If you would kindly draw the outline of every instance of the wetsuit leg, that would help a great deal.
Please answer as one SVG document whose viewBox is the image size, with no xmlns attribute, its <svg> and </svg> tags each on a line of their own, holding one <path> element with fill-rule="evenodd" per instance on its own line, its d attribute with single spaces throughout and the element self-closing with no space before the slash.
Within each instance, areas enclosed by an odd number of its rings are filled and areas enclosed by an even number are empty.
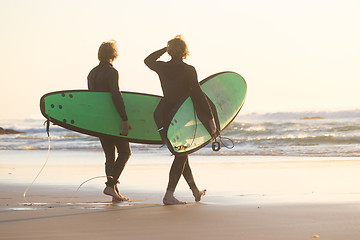
<svg viewBox="0 0 360 240">
<path fill-rule="evenodd" d="M 186 163 L 188 159 L 188 155 L 176 155 L 173 161 L 169 174 L 169 180 L 167 190 L 170 191 L 174 192 L 180 178 L 182 174 Z"/>
<path fill-rule="evenodd" d="M 107 186 L 114 186 L 117 182 L 117 181 L 127 162 L 131 154 L 130 146 L 128 142 L 117 141 L 110 137 L 101 137 L 100 140 L 102 147 L 104 151 L 106 160 L 105 165 L 105 172 L 108 179 L 106 183 Z M 117 147 L 118 156 L 115 161 L 115 151 Z"/>
<path fill-rule="evenodd" d="M 109 137 L 100 137 L 100 141 L 104 152 L 106 161 L 105 162 L 105 171 L 108 181 L 107 179 L 106 185 L 109 186 L 114 186 L 115 183 L 114 182 L 111 176 L 112 176 L 112 171 L 114 166 L 115 160 L 115 145 L 114 145 Z"/>
<path fill-rule="evenodd" d="M 115 145 L 117 149 L 118 155 L 118 156 L 114 165 L 112 174 L 113 178 L 117 181 L 119 178 L 122 172 L 125 167 L 127 162 L 131 155 L 131 150 L 129 142 L 115 140 Z"/>
<path fill-rule="evenodd" d="M 183 171 L 183 175 L 186 181 L 190 188 L 191 189 L 197 189 L 194 178 L 193 179 L 193 175 L 190 167 L 188 158 L 187 157 Z"/>
</svg>

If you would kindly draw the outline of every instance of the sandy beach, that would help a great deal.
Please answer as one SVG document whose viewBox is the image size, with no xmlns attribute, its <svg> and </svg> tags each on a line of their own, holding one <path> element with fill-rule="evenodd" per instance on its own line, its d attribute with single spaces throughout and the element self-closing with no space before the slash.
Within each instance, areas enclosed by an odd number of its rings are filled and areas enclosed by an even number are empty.
<svg viewBox="0 0 360 240">
<path fill-rule="evenodd" d="M 268 239 L 272 240 L 291 239 L 360 239 L 360 191 L 355 187 L 360 178 L 360 160 L 355 158 L 316 158 L 271 156 L 253 157 L 246 156 L 192 155 L 190 161 L 199 188 L 205 188 L 209 191 L 200 203 L 195 203 L 190 191 L 182 178 L 175 194 L 180 199 L 189 203 L 181 206 L 164 206 L 161 201 L 166 185 L 172 158 L 169 154 L 161 154 L 155 158 L 155 153 L 134 152 L 120 180 L 120 192 L 133 201 L 124 203 L 111 203 L 109 197 L 102 194 L 104 179 L 100 177 L 86 183 L 76 192 L 80 184 L 88 179 L 103 175 L 104 158 L 100 151 L 85 152 L 79 151 L 51 151 L 46 167 L 24 198 L 23 194 L 38 172 L 46 159 L 47 151 L 0 151 L 0 239 L 191 239 Z"/>
</svg>

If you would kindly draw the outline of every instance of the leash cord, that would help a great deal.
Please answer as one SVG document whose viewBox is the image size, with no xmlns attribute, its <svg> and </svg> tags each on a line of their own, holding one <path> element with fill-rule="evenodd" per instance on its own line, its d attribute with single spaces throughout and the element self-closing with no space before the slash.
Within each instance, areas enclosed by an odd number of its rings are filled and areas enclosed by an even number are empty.
<svg viewBox="0 0 360 240">
<path fill-rule="evenodd" d="M 29 190 L 37 179 L 45 167 L 48 161 L 50 153 L 51 145 L 51 140 L 49 132 L 49 119 L 47 119 L 44 124 L 46 123 L 47 125 L 46 129 L 47 127 L 48 141 L 48 150 L 46 159 L 42 167 L 36 176 L 33 180 L 31 184 L 27 187 L 23 194 L 23 199 L 24 197 L 25 202 L 30 203 L 28 204 L 33 205 L 33 203 L 32 202 L 27 200 L 26 195 Z"/>
</svg>

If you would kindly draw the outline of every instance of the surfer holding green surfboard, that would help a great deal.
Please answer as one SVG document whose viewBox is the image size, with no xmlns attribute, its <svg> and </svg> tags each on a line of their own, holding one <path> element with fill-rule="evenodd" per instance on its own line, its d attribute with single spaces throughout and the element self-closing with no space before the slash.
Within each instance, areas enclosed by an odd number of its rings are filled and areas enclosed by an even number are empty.
<svg viewBox="0 0 360 240">
<path fill-rule="evenodd" d="M 118 55 L 115 41 L 110 41 L 108 42 L 103 42 L 100 47 L 98 53 L 99 65 L 91 70 L 88 76 L 88 88 L 90 91 L 101 92 L 110 92 L 112 97 L 113 102 L 122 120 L 121 134 L 126 136 L 131 128 L 128 120 L 123 99 L 119 89 L 118 78 L 118 71 L 111 65 Z M 99 137 L 106 159 L 105 166 L 105 170 L 107 178 L 106 186 L 104 190 L 104 194 L 112 196 L 114 201 L 127 201 L 128 199 L 121 195 L 117 187 L 118 180 L 131 154 L 130 144 L 125 140 L 110 136 L 102 136 Z M 118 155 L 116 159 L 115 152 L 117 149 Z"/>
<path fill-rule="evenodd" d="M 208 130 L 211 135 L 215 134 L 216 129 L 213 115 L 209 104 L 204 93 L 202 91 L 198 82 L 196 71 L 194 67 L 183 62 L 183 60 L 189 55 L 187 45 L 180 34 L 169 41 L 166 47 L 156 51 L 148 56 L 144 61 L 149 68 L 157 73 L 160 79 L 161 85 L 163 91 L 164 97 L 155 114 L 160 114 L 164 123 L 169 122 L 170 114 L 181 97 L 189 94 L 194 105 L 197 114 Z M 170 170 L 167 190 L 162 202 L 166 205 L 185 204 L 174 197 L 174 191 L 182 174 L 193 193 L 196 202 L 200 201 L 201 197 L 205 195 L 206 190 L 200 191 L 196 185 L 193 176 L 189 163 L 188 154 L 184 153 L 176 154 L 174 158 L 173 163 Z M 167 62 L 157 61 L 166 51 L 171 56 L 171 60 Z M 165 136 L 160 125 L 159 132 L 163 139 Z"/>
</svg>

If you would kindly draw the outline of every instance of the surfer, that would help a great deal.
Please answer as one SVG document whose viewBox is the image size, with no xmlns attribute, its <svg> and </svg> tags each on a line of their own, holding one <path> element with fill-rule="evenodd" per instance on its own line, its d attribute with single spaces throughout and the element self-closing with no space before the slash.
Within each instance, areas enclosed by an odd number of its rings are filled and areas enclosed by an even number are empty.
<svg viewBox="0 0 360 240">
<path fill-rule="evenodd" d="M 128 120 L 123 99 L 119 87 L 119 82 L 118 71 L 113 67 L 112 63 L 118 56 L 116 44 L 116 41 L 109 41 L 107 42 L 103 42 L 99 48 L 98 53 L 99 65 L 91 70 L 88 76 L 88 89 L 91 91 L 106 92 L 110 92 L 115 106 L 122 120 L 121 135 L 127 135 L 129 130 L 131 127 Z M 104 190 L 104 194 L 112 196 L 114 201 L 128 201 L 129 199 L 121 195 L 117 186 L 118 180 L 131 154 L 131 150 L 129 142 L 110 136 L 99 137 L 106 159 L 105 166 L 105 171 L 107 178 L 106 186 Z M 116 150 L 118 154 L 116 159 Z"/>
<path fill-rule="evenodd" d="M 164 94 L 162 111 L 163 117 L 163 122 L 166 122 L 170 116 L 170 112 L 182 96 L 189 94 L 194 104 L 195 109 L 200 119 L 206 119 L 208 127 L 211 131 L 211 134 L 214 134 L 216 130 L 213 114 L 204 94 L 201 89 L 197 79 L 197 73 L 194 67 L 183 62 L 183 61 L 189 54 L 188 48 L 186 43 L 183 39 L 181 35 L 179 35 L 167 42 L 167 46 L 150 54 L 144 61 L 149 68 L 157 73 L 160 79 L 162 89 Z M 184 204 L 185 203 L 175 198 L 174 193 L 181 175 L 183 175 L 192 192 L 196 202 L 200 201 L 201 197 L 205 195 L 206 190 L 200 191 L 196 185 L 193 176 L 189 163 L 188 154 L 182 154 L 178 155 L 175 155 L 169 174 L 169 179 L 167 189 L 162 202 L 166 205 Z M 157 61 L 162 55 L 167 52 L 171 56 L 171 60 L 167 62 Z M 162 131 L 160 129 L 160 135 L 162 135 Z"/>
</svg>

